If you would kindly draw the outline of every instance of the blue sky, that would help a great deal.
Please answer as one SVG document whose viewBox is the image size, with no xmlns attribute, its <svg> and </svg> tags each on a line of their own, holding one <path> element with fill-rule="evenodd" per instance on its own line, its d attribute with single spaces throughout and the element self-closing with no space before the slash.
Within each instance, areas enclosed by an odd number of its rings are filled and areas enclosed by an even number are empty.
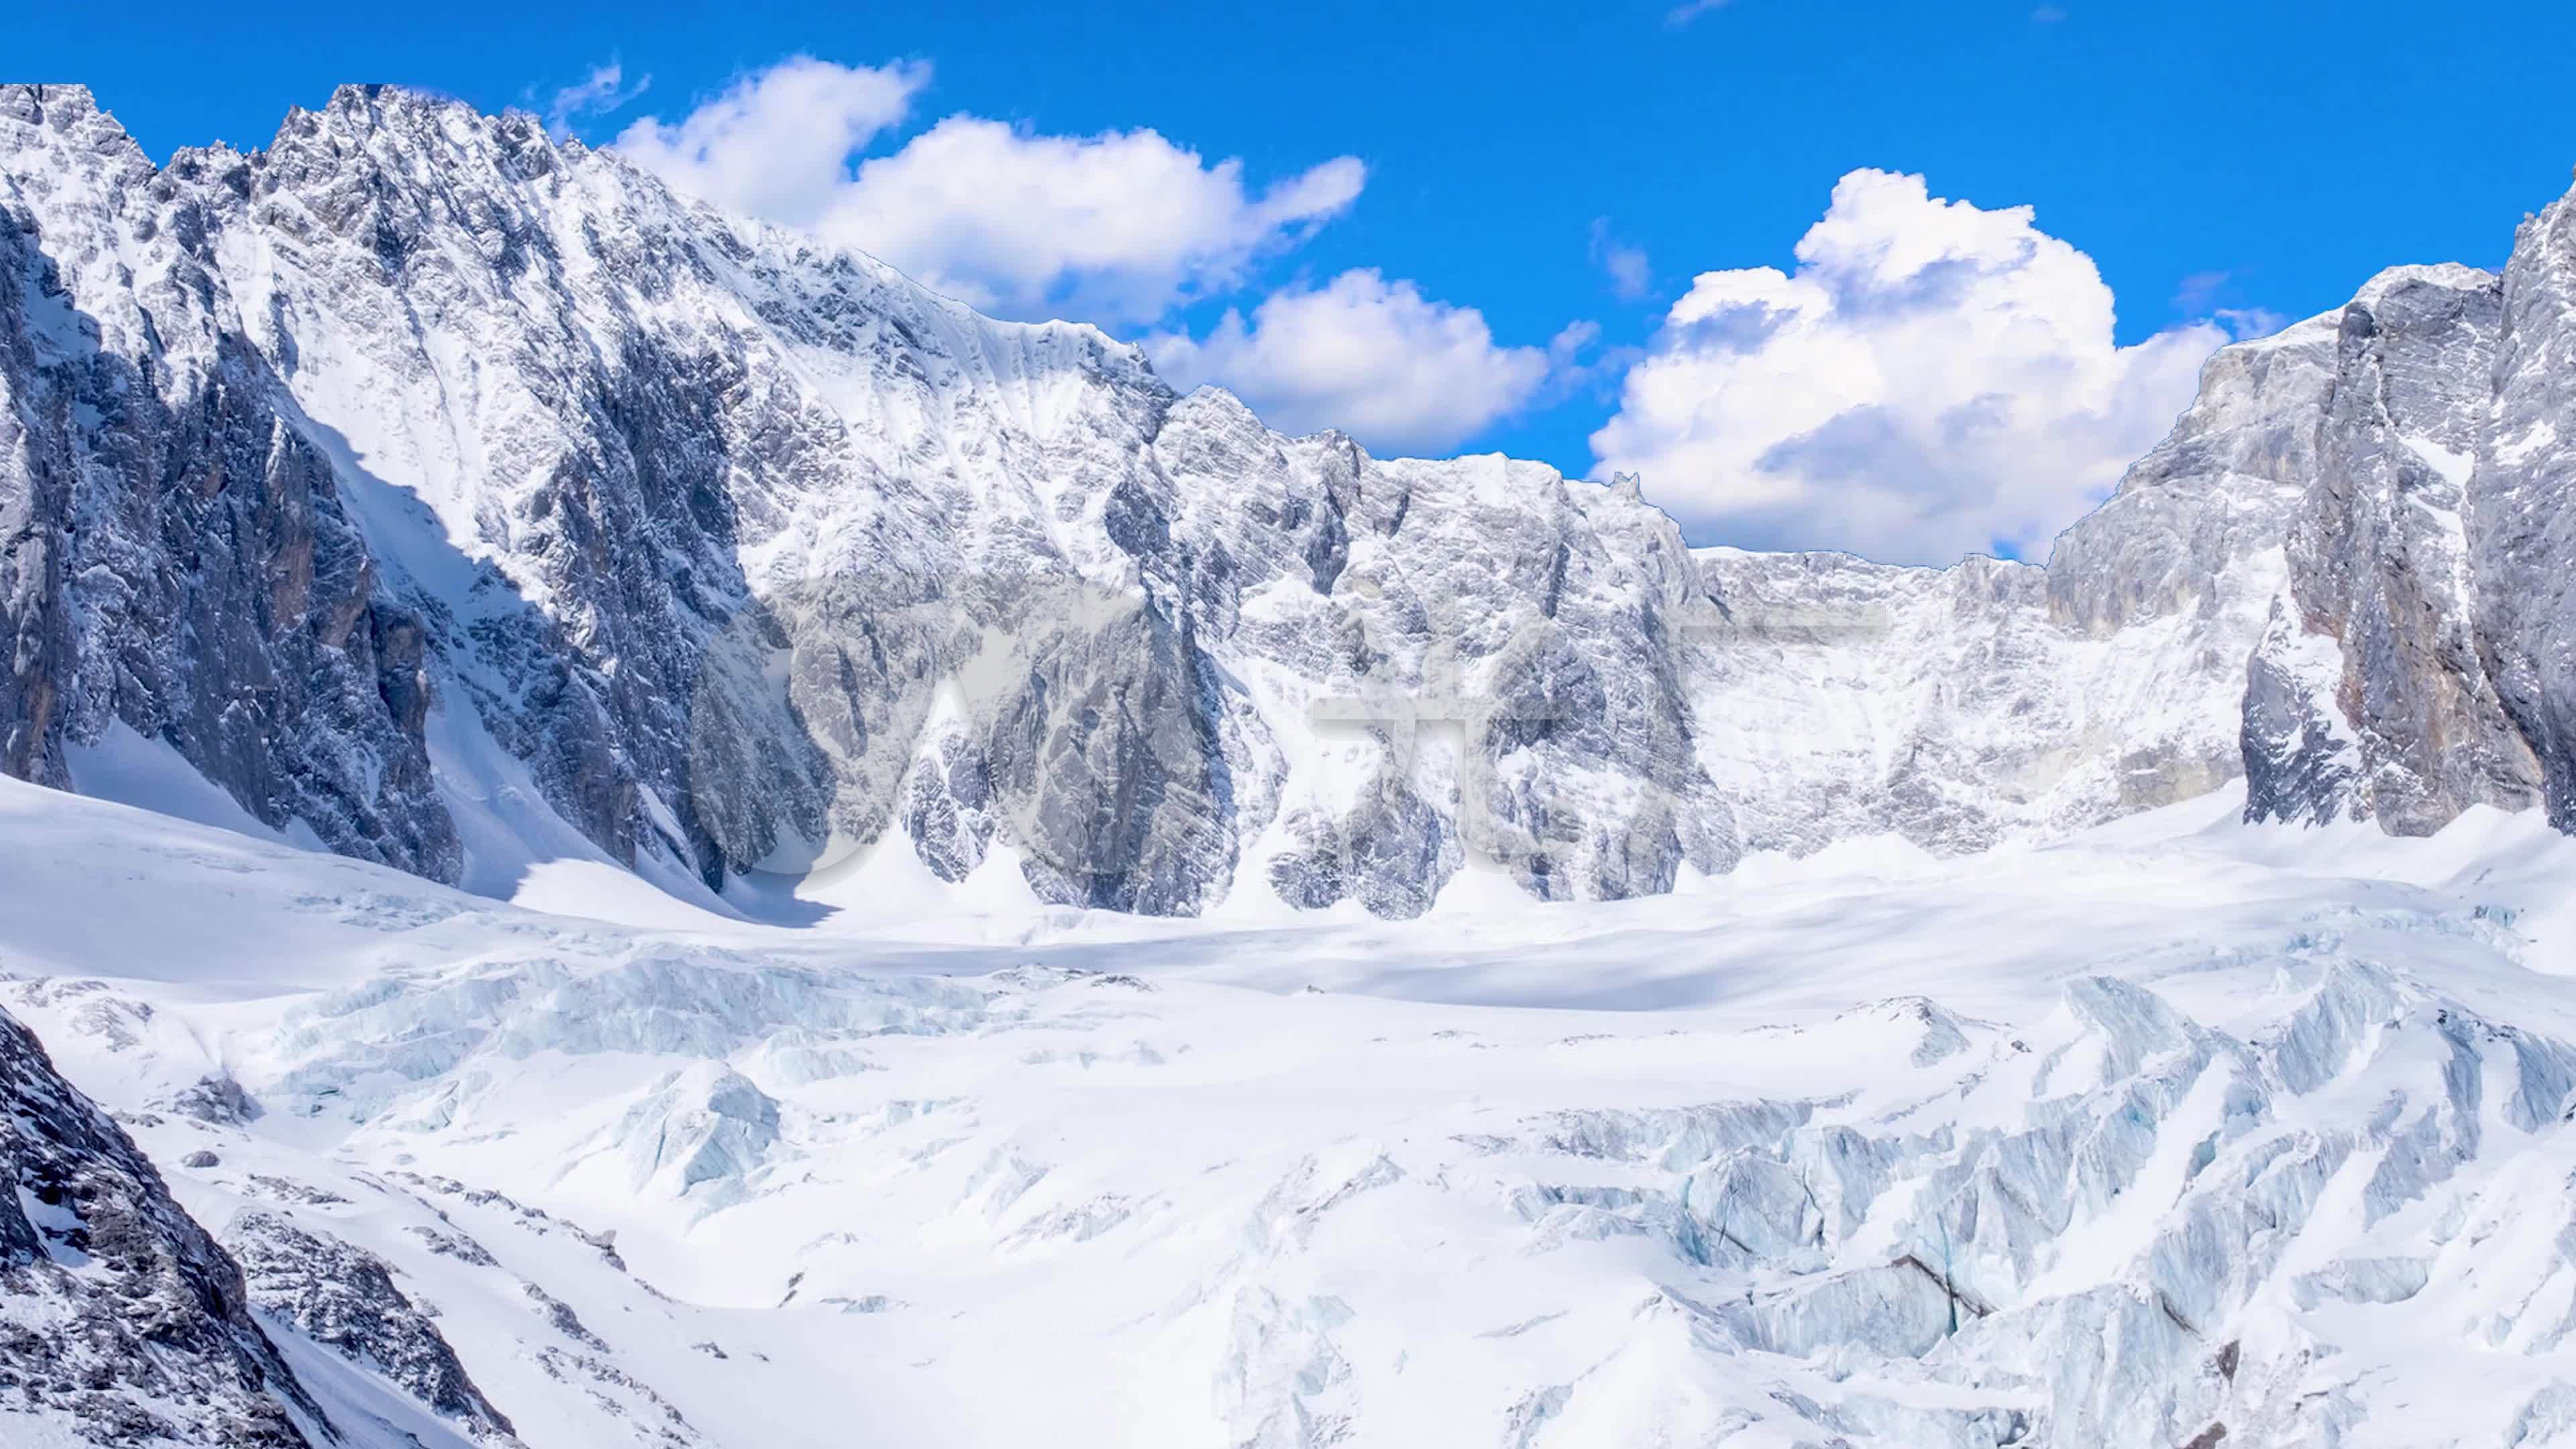
<svg viewBox="0 0 2576 1449">
<path fill-rule="evenodd" d="M 611 63 L 619 80 L 566 128 L 602 144 L 658 119 L 665 173 L 849 239 L 1005 314 L 1067 311 L 1148 343 L 1167 373 L 1228 383 L 1292 427 L 1343 422 L 1384 451 L 1508 450 L 1580 473 L 1629 461 L 1700 540 L 1850 546 L 1885 557 L 2030 550 L 2071 517 L 2186 399 L 2196 359 L 2224 335 L 2335 306 L 2383 264 L 2444 259 L 2500 265 L 2519 217 L 2567 191 L 2576 138 L 2561 72 L 2576 47 L 2576 6 L 2468 0 L 2434 9 L 2386 3 L 1804 3 L 1734 0 L 1683 14 L 1667 3 L 1190 6 L 458 4 L 435 26 L 348 6 L 122 6 L 114 26 L 60 5 L 12 19 L 13 71 L 90 83 L 154 155 L 215 138 L 260 145 L 289 104 L 319 105 L 341 80 L 390 80 L 542 112 Z M 758 176 L 775 146 L 696 147 L 687 118 L 800 55 L 829 64 L 816 105 L 842 105 L 862 162 L 900 157 L 953 116 L 943 142 L 869 178 Z M 1161 196 L 1185 160 L 1203 243 L 1183 257 L 1120 255 L 1116 238 L 1014 271 L 1026 248 L 1080 230 L 1057 217 L 996 218 L 989 196 L 1040 192 L 1078 210 L 1084 185 Z M 1998 343 L 1996 317 L 2050 336 Z M 1831 208 L 1834 235 L 1794 251 Z M 1926 282 L 1971 276 L 1969 295 Z"/>
</svg>

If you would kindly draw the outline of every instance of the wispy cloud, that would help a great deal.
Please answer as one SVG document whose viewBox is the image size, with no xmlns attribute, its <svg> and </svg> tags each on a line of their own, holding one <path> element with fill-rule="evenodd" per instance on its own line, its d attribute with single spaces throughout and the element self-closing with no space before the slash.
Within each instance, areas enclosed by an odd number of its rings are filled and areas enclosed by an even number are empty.
<svg viewBox="0 0 2576 1449">
<path fill-rule="evenodd" d="M 2187 315 L 2208 316 L 2233 274 L 2225 270 L 2211 270 L 2190 274 L 2182 279 L 2173 300 L 2175 309 Z"/>
<path fill-rule="evenodd" d="M 2172 303 L 2177 312 L 2190 320 L 2214 322 L 2236 340 L 2269 335 L 2280 330 L 2290 320 L 2285 315 L 2260 306 L 2221 306 L 2235 275 L 2227 270 L 2212 270 L 2187 275 L 2179 284 Z"/>
<path fill-rule="evenodd" d="M 549 130 L 558 137 L 568 135 L 574 121 L 586 116 L 611 114 L 637 99 L 650 87 L 651 76 L 639 76 L 631 85 L 626 82 L 621 63 L 614 59 L 593 68 L 583 81 L 557 90 L 546 107 L 546 119 Z"/>
<path fill-rule="evenodd" d="M 1608 217 L 1593 220 L 1590 232 L 1589 255 L 1609 278 L 1614 294 L 1623 301 L 1638 301 L 1646 295 L 1653 283 L 1649 257 L 1642 248 L 1619 240 L 1611 231 Z"/>
<path fill-rule="evenodd" d="M 2068 12 L 2059 6 L 2052 4 L 2044 4 L 2035 8 L 2031 13 L 2031 20 L 2044 24 L 2052 24 L 2064 21 L 2068 18 Z"/>
<path fill-rule="evenodd" d="M 1545 346 L 1551 372 L 1537 399 L 1542 405 L 1585 393 L 1607 398 L 1628 369 L 1647 356 L 1643 348 L 1627 345 L 1600 348 L 1601 329 L 1598 323 L 1587 319 L 1568 323 Z"/>
<path fill-rule="evenodd" d="M 2285 315 L 2267 308 L 2252 307 L 2248 308 L 2219 308 L 2210 315 L 2237 340 L 2268 336 L 2280 331 L 2291 320 Z"/>
<path fill-rule="evenodd" d="M 1666 23 L 1673 27 L 1686 26 L 1704 15 L 1725 7 L 1731 0 L 1684 0 L 1686 2 L 1675 6 L 1666 13 Z"/>
</svg>

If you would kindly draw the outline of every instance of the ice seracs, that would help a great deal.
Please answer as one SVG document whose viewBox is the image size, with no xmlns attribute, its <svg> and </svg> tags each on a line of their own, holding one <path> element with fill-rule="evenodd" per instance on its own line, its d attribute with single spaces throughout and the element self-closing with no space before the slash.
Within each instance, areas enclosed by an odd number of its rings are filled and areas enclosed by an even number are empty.
<svg viewBox="0 0 2576 1449">
<path fill-rule="evenodd" d="M 238 1258 L 261 1330 L 352 1443 L 398 1422 L 423 1441 L 839 1445 L 858 1413 L 890 1444 L 1417 1443 L 1427 1434 L 1540 1448 L 1721 1436 L 1913 1446 L 2258 1444 L 2479 1445 L 2565 1433 L 2576 1272 L 2563 1247 L 2576 1086 L 2576 996 L 2544 968 L 2576 942 L 2576 846 L 2532 813 L 2476 807 L 2431 839 L 2392 839 L 2366 823 L 2247 827 L 2230 792 L 2032 848 L 1853 868 L 1813 860 L 1659 899 L 1555 906 L 1556 933 L 1442 920 L 1217 930 L 1095 918 L 988 947 L 722 923 L 676 932 L 495 907 L 414 877 L 10 782 L 0 786 L 0 951 L 45 973 L 0 984 L 0 1006 L 31 1021 L 168 1174 L 169 1196 Z M 207 1120 L 153 1105 L 220 1066 L 262 1111 Z M 185 955 L 161 950 L 137 901 L 200 901 Z M 102 1137 L 60 1158 L 66 1175 L 114 1182 L 123 1157 Z M 296 942 L 297 977 L 262 973 L 281 939 Z"/>
</svg>

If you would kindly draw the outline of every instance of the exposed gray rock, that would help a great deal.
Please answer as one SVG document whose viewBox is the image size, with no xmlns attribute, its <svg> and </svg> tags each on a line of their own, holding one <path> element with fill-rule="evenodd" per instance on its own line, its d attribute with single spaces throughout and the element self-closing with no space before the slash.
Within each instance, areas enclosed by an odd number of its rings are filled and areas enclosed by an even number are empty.
<svg viewBox="0 0 2576 1449">
<path fill-rule="evenodd" d="M 2473 639 L 2474 566 L 2462 523 L 2464 492 L 2485 429 L 2500 308 L 2498 279 L 2469 267 L 2401 268 L 2377 277 L 2336 319 L 2336 368 L 2317 465 L 2288 538 L 2292 627 L 2272 631 L 2252 663 L 2246 715 L 2249 816 L 2287 819 L 2374 818 L 2394 834 L 2428 834 L 2474 803 L 2521 810 L 2537 802 L 2538 772 L 2530 750 L 2504 714 Z"/>
<path fill-rule="evenodd" d="M 241 1125 L 257 1120 L 264 1111 L 230 1074 L 217 1073 L 208 1075 L 172 1096 L 168 1103 L 170 1110 L 197 1120 L 217 1125 Z"/>
<path fill-rule="evenodd" d="M 0 1414 L 92 1444 L 199 1443 L 278 1449 L 336 1442 L 339 1435 L 251 1316 L 241 1269 L 171 1197 L 158 1173 L 109 1117 L 60 1077 L 34 1036 L 0 1012 Z"/>
<path fill-rule="evenodd" d="M 1313 700 L 1444 688 L 1476 701 L 1473 738 L 1424 754 L 1378 725 L 1379 782 L 1355 802 L 1308 797 L 1298 897 L 1417 911 L 1465 832 L 1540 895 L 1633 894 L 1733 860 L 1731 828 L 1687 754 L 1689 707 L 1658 617 L 1690 607 L 1690 563 L 1669 523 L 1636 500 L 1503 460 L 1383 464 L 1339 438 L 1282 439 L 1221 393 L 1178 399 L 1134 351 L 1079 326 L 1004 327 L 930 296 L 883 267 L 684 204 L 611 156 L 551 144 L 536 124 L 384 88 L 344 88 L 323 113 L 294 113 L 266 152 L 187 151 L 158 173 L 81 91 L 19 88 L 3 151 L 27 273 L 54 279 L 15 312 L 82 340 L 84 366 L 115 368 L 174 415 L 211 407 L 181 382 L 220 377 L 227 427 L 276 453 L 199 472 L 172 453 L 173 499 L 230 497 L 222 478 L 278 475 L 239 527 L 169 524 L 222 550 L 201 562 L 134 544 L 121 553 L 175 577 L 110 619 L 56 533 L 73 467 L 100 445 L 56 412 L 7 496 L 32 521 L 14 569 L 13 769 L 55 782 L 112 718 L 166 742 L 272 824 L 301 820 L 330 844 L 448 879 L 476 879 L 453 822 L 506 788 L 475 736 L 531 774 L 548 806 L 606 854 L 668 878 L 803 868 L 887 836 L 955 879 L 1002 839 L 1043 899 L 1162 913 L 1206 908 L 1240 876 L 1289 794 L 1334 790 L 1302 752 Z M 199 671 L 165 647 L 185 634 L 157 599 L 230 578 L 305 577 L 306 534 L 324 580 L 318 655 L 284 637 L 294 618 L 219 595 L 229 667 L 378 679 L 366 718 L 283 730 L 345 773 L 264 759 L 171 725 Z M 1012 637 L 1020 669 L 961 717 L 935 715 L 965 628 Z M 457 750 L 448 798 L 375 801 L 361 785 L 408 791 L 429 757 Z M 66 392 L 62 359 L 28 353 L 13 397 Z M 153 652 L 154 670 L 120 666 L 101 641 Z M 362 650 L 342 624 L 356 600 L 371 624 Z M 294 517 L 271 526 L 258 510 L 283 491 Z M 437 316 L 442 337 L 387 322 Z M 788 668 L 734 670 L 784 649 Z"/>
<path fill-rule="evenodd" d="M 430 1316 L 397 1287 L 384 1261 L 335 1237 L 309 1231 L 281 1214 L 250 1210 L 236 1216 L 226 1229 L 226 1242 L 241 1265 L 253 1303 L 290 1324 L 307 1337 L 381 1373 L 425 1405 L 481 1438 L 512 1436 L 511 1422 L 483 1396 Z"/>
<path fill-rule="evenodd" d="M 2295 603 L 2285 595 L 2276 601 L 2269 625 L 2249 664 L 2240 743 L 2247 766 L 2247 818 L 2319 825 L 2366 815 L 2368 799 L 2361 748 L 2336 697 L 2346 673 L 2342 650 L 2330 636 L 2307 632 Z"/>
<path fill-rule="evenodd" d="M 65 743 L 93 739 L 115 719 L 170 745 L 270 826 L 300 820 L 333 849 L 445 878 L 460 868 L 456 834 L 432 787 L 420 716 L 426 701 L 418 620 L 378 592 L 368 544 L 347 513 L 335 467 L 294 416 L 274 368 L 216 309 L 223 297 L 210 205 L 248 185 L 246 163 L 226 152 L 183 156 L 161 173 L 79 87 L 0 87 L 0 327 L 0 634 L 15 640 L 8 679 L 0 682 L 0 763 L 28 779 L 68 783 Z"/>
<path fill-rule="evenodd" d="M 2483 445 L 2467 488 L 2465 528 L 2475 572 L 2477 650 L 2501 702 L 2537 759 L 2550 820 L 2560 830 L 2576 831 L 2576 566 L 2576 355 L 2576 201 L 2561 199 L 2521 226 L 2502 281 L 2502 321 Z"/>
</svg>

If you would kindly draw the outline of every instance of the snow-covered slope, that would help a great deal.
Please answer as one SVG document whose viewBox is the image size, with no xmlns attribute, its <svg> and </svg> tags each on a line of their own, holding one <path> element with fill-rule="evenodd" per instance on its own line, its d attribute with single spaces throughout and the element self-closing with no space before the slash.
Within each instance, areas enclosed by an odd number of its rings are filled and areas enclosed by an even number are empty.
<svg viewBox="0 0 2576 1449">
<path fill-rule="evenodd" d="M 649 929 L 526 912 L 365 863 L 0 781 L 0 1006 L 41 1033 L 63 1072 L 106 1105 L 240 1266 L 259 1323 L 356 1443 L 380 1420 L 494 1444 L 896 1445 L 2080 1445 L 2534 1445 L 2576 1442 L 2575 1129 L 2576 961 L 2576 841 L 2482 806 L 2431 838 L 2240 824 L 2233 791 L 2036 847 L 1944 860 L 1892 841 L 1749 859 L 1735 874 L 1651 901 L 1490 908 L 1475 916 L 1245 930 L 1108 915 L 1025 914 L 1002 945 L 729 924 Z"/>
<path fill-rule="evenodd" d="M 857 1422 L 880 1444 L 1620 1444 L 1724 1438 L 1749 1444 L 2181 1444 L 2219 1425 L 2239 1444 L 2543 1444 L 2576 1429 L 2575 1266 L 2566 1256 L 2576 997 L 2547 967 L 2576 957 L 2576 849 L 2529 816 L 2477 810 L 2431 841 L 2236 825 L 2227 794 L 2047 848 L 1943 862 L 1894 846 L 1793 864 L 1773 855 L 1687 896 L 1424 923 L 1237 931 L 1029 917 L 1016 946 L 941 946 L 734 925 L 658 932 L 518 911 L 368 865 L 8 783 L 0 792 L 1 1008 L 29 1021 L 245 1267 L 250 1303 L 290 1359 L 456 1434 L 542 1443 L 844 1444 Z"/>
<path fill-rule="evenodd" d="M 1175 396 L 1134 350 L 1081 326 L 993 323 L 869 260 L 684 202 L 612 154 L 551 141 L 537 122 L 388 88 L 348 87 L 258 151 L 186 150 L 158 169 L 82 89 L 9 86 L 0 103 L 0 771 L 58 786 L 111 791 L 140 753 L 174 754 L 268 831 L 506 898 L 557 863 L 615 865 L 692 905 L 784 917 L 932 895 L 1182 914 L 1346 908 L 1400 918 L 1501 881 L 1539 899 L 1646 896 L 1764 851 L 1894 832 L 1938 854 L 2044 837 L 2200 794 L 2252 769 L 2256 813 L 2432 829 L 2465 805 L 2567 795 L 2567 655 L 2562 435 L 2567 204 L 2527 228 L 2501 280 L 2453 267 L 2391 272 L 2342 314 L 2218 354 L 2177 431 L 2039 568 L 1976 559 L 1946 572 L 1701 549 L 1637 494 L 1500 458 L 1379 461 L 1336 434 L 1283 438 L 1221 391 Z"/>
</svg>

